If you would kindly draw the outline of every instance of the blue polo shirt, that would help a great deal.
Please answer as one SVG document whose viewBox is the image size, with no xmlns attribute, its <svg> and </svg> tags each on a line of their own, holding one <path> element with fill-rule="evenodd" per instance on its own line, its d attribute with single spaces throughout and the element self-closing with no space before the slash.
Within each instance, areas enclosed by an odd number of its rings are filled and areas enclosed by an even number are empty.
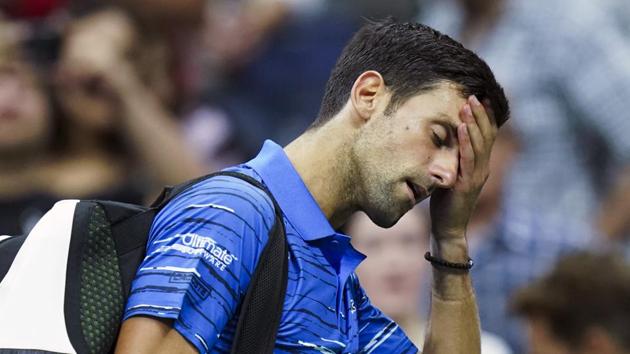
<svg viewBox="0 0 630 354">
<path fill-rule="evenodd" d="M 202 353 L 229 353 L 237 321 L 236 311 L 245 294 L 275 219 L 272 202 L 264 192 L 242 180 L 226 176 L 219 176 L 199 183 L 174 199 L 156 216 L 150 232 L 146 255 L 133 283 L 124 318 L 140 315 L 174 319 L 174 328 Z M 418 351 L 397 325 L 372 306 L 358 282 L 354 270 L 364 257 L 351 246 L 349 237 L 335 232 L 280 146 L 267 140 L 258 156 L 249 162 L 229 169 L 252 176 L 266 185 L 282 209 L 289 249 L 288 281 L 282 316 L 275 347 L 275 353 L 414 353 Z"/>
</svg>

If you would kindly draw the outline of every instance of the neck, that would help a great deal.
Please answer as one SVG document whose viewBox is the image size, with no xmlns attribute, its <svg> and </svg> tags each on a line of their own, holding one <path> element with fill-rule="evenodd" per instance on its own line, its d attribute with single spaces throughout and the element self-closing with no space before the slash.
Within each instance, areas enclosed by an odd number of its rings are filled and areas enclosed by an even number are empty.
<svg viewBox="0 0 630 354">
<path fill-rule="evenodd" d="M 338 229 L 343 225 L 356 209 L 352 189 L 352 184 L 349 177 L 351 172 L 348 160 L 350 149 L 350 143 L 352 136 L 341 134 L 335 122 L 330 122 L 320 127 L 305 133 L 285 147 L 286 154 L 317 203 L 331 224 L 333 228 Z"/>
</svg>

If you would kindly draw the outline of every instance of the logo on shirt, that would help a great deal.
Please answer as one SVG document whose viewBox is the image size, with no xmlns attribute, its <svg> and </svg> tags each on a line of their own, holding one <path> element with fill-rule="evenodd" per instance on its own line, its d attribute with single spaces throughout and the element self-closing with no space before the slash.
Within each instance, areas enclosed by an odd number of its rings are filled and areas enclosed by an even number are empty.
<svg viewBox="0 0 630 354">
<path fill-rule="evenodd" d="M 225 248 L 220 246 L 213 238 L 207 236 L 203 236 L 193 233 L 188 233 L 184 234 L 176 234 L 173 238 L 179 238 L 179 243 L 175 243 L 170 245 L 161 246 L 156 252 L 164 252 L 169 250 L 173 250 L 184 254 L 201 256 L 206 261 L 214 266 L 219 270 L 223 271 L 235 261 L 239 260 Z"/>
</svg>

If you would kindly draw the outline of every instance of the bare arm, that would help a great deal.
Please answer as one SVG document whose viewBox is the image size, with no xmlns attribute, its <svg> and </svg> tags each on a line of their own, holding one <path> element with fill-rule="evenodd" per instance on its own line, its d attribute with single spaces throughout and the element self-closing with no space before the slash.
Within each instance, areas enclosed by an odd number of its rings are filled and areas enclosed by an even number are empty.
<svg viewBox="0 0 630 354">
<path fill-rule="evenodd" d="M 434 192 L 431 198 L 432 242 L 432 255 L 451 262 L 464 263 L 468 260 L 468 248 L 465 236 L 467 225 L 479 194 L 489 174 L 489 164 L 490 154 L 498 129 L 491 111 L 471 96 L 460 112 L 460 117 L 463 123 L 458 126 L 457 133 L 459 153 L 459 168 L 456 180 L 450 189 L 439 189 Z M 477 354 L 481 352 L 480 335 L 480 326 L 477 307 L 470 276 L 467 272 L 434 266 L 431 310 L 424 351 L 425 354 Z"/>
<path fill-rule="evenodd" d="M 207 171 L 200 161 L 184 143 L 184 139 L 179 127 L 171 113 L 167 111 L 157 97 L 141 83 L 136 73 L 128 63 L 121 63 L 111 72 L 110 83 L 113 87 L 120 105 L 122 122 L 126 134 L 133 147 L 153 179 L 159 186 L 178 183 L 199 176 Z"/>
<path fill-rule="evenodd" d="M 172 320 L 167 320 L 149 317 L 139 316 L 128 318 L 122 325 L 115 352 L 117 354 L 198 354 L 196 348 L 176 331 L 172 326 Z"/>
<path fill-rule="evenodd" d="M 480 353 L 480 326 L 477 306 L 472 286 L 470 274 L 459 271 L 452 271 L 434 267 L 431 304 L 431 309 L 423 353 L 428 354 L 439 354 L 443 353 L 458 354 L 471 354 Z M 467 247 L 464 239 L 463 242 L 454 241 L 447 243 L 439 243 L 433 242 L 431 253 L 436 257 L 463 263 L 468 259 Z"/>
</svg>

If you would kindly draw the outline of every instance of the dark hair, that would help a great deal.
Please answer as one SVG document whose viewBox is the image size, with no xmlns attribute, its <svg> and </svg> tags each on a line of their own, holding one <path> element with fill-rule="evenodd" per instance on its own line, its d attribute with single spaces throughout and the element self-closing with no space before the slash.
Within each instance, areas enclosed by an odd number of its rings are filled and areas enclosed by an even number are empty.
<svg viewBox="0 0 630 354">
<path fill-rule="evenodd" d="M 541 318 L 548 323 L 553 334 L 560 340 L 574 349 L 581 345 L 581 340 L 589 327 L 597 326 L 605 330 L 610 336 L 627 349 L 630 349 L 630 327 L 627 322 L 630 317 L 630 267 L 622 258 L 607 254 L 576 253 L 561 259 L 551 273 L 517 293 L 512 302 L 512 310 L 521 315 Z"/>
<path fill-rule="evenodd" d="M 386 85 L 392 92 L 391 101 L 386 111 L 391 113 L 408 98 L 431 89 L 441 82 L 449 81 L 459 85 L 463 98 L 474 94 L 479 100 L 489 99 L 498 124 L 501 125 L 508 119 L 509 113 L 508 103 L 503 90 L 496 81 L 492 72 L 486 63 L 475 54 L 451 38 L 425 25 L 414 23 L 396 23 L 392 17 L 379 22 L 368 22 L 357 32 L 346 46 L 336 64 L 327 83 L 319 114 L 310 128 L 320 127 L 341 110 L 348 100 L 355 80 L 365 71 L 372 70 L 379 72 L 383 77 Z"/>
</svg>

